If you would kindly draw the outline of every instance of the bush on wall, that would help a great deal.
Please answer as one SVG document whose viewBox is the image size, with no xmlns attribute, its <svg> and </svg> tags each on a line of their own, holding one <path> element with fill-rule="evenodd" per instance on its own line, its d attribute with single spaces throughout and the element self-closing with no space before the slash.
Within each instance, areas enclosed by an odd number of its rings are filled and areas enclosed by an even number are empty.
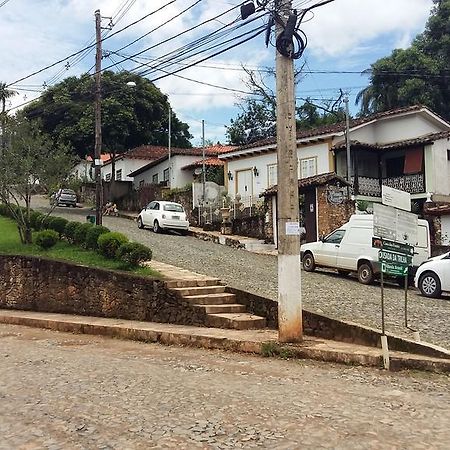
<svg viewBox="0 0 450 450">
<path fill-rule="evenodd" d="M 59 236 L 57 232 L 53 230 L 48 229 L 40 231 L 35 234 L 35 243 L 41 248 L 45 250 L 46 250 L 52 247 L 58 242 Z"/>
<path fill-rule="evenodd" d="M 107 227 L 101 226 L 94 226 L 89 229 L 88 230 L 86 234 L 85 245 L 87 249 L 91 249 L 94 250 L 98 249 L 98 239 L 100 235 L 110 232 L 110 231 Z"/>
<path fill-rule="evenodd" d="M 108 232 L 110 233 L 105 233 L 99 236 L 98 241 L 98 247 L 101 254 L 106 257 L 111 259 L 115 257 L 116 253 L 120 246 L 127 242 L 128 242 L 128 238 L 124 235 L 120 233 L 116 232 Z"/>
<path fill-rule="evenodd" d="M 137 243 L 133 242 L 129 242 L 121 245 L 117 250 L 116 257 L 131 266 L 137 266 L 146 261 L 150 261 L 152 257 L 152 250 L 144 245 Z"/>
</svg>

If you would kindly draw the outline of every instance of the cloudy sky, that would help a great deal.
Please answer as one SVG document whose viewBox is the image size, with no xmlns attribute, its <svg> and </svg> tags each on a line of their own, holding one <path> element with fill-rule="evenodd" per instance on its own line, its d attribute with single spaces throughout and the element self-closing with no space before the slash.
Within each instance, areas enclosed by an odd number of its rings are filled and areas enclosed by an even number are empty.
<svg viewBox="0 0 450 450">
<path fill-rule="evenodd" d="M 100 8 L 102 16 L 113 17 L 114 26 L 109 34 L 117 33 L 103 42 L 103 49 L 111 53 L 102 60 L 103 67 L 111 66 L 111 70 L 132 70 L 139 73 L 147 69 L 147 76 L 167 95 L 176 114 L 190 126 L 194 144 L 199 144 L 201 135 L 201 119 L 205 120 L 205 138 L 224 141 L 224 126 L 240 111 L 236 104 L 243 95 L 232 90 L 247 92 L 242 64 L 251 69 L 273 67 L 275 50 L 270 44 L 267 49 L 264 43 L 264 33 L 252 40 L 190 68 L 185 67 L 238 41 L 230 39 L 245 33 L 241 41 L 267 22 L 267 17 L 251 16 L 256 20 L 238 29 L 232 30 L 233 26 L 243 24 L 238 20 L 240 0 L 6 0 L 0 2 L 0 42 L 1 55 L 0 79 L 19 92 L 7 107 L 13 108 L 38 96 L 45 85 L 51 85 L 67 77 L 93 71 L 95 49 L 91 48 L 77 56 L 66 58 L 91 44 L 94 37 L 94 11 Z M 356 93 L 367 84 L 367 77 L 358 74 L 379 58 L 390 54 L 393 49 L 408 46 L 415 35 L 423 30 L 432 5 L 432 0 L 337 0 L 308 14 L 301 28 L 308 37 L 308 46 L 303 56 L 296 64 L 303 64 L 308 73 L 297 87 L 297 98 L 310 97 L 317 103 L 337 97 L 340 88 L 349 92 L 353 103 Z M 293 0 L 294 6 L 300 9 L 318 2 L 314 0 Z M 22 81 L 16 81 L 60 60 L 64 61 Z M 201 44 L 191 45 L 195 41 L 214 32 L 218 33 Z M 122 31 L 124 27 L 146 16 L 148 17 Z M 351 72 L 357 73 L 317 73 L 318 71 Z M 184 69 L 176 75 L 166 76 L 177 69 Z M 105 18 L 101 24 L 106 27 L 110 20 Z M 185 31 L 202 23 L 192 31 Z M 190 54 L 185 50 L 188 43 Z M 149 14 L 162 7 L 160 11 Z"/>
</svg>

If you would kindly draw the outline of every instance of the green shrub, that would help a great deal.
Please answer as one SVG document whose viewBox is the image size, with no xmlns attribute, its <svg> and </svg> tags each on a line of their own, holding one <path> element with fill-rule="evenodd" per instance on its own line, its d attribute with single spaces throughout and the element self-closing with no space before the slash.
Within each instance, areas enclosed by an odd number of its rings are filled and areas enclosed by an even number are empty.
<svg viewBox="0 0 450 450">
<path fill-rule="evenodd" d="M 139 243 L 132 242 L 128 242 L 121 245 L 118 249 L 116 255 L 117 258 L 123 261 L 131 266 L 137 266 L 146 261 L 150 261 L 152 257 L 152 250 L 149 248 Z"/>
<path fill-rule="evenodd" d="M 42 220 L 45 216 L 41 213 L 36 211 L 34 211 L 30 213 L 30 226 L 35 230 L 39 230 Z"/>
<path fill-rule="evenodd" d="M 74 241 L 74 236 L 76 231 L 82 224 L 79 222 L 68 222 L 65 227 L 63 235 L 69 242 L 73 243 Z"/>
<path fill-rule="evenodd" d="M 47 224 L 47 228 L 55 231 L 59 234 L 60 238 L 63 234 L 66 226 L 68 222 L 69 221 L 61 217 L 49 217 L 48 220 Z"/>
<path fill-rule="evenodd" d="M 89 229 L 91 229 L 94 225 L 91 223 L 82 223 L 75 231 L 73 238 L 73 243 L 80 246 L 84 246 L 86 241 L 86 235 Z"/>
<path fill-rule="evenodd" d="M 9 217 L 10 213 L 9 209 L 7 205 L 3 203 L 1 203 L 0 206 L 0 214 L 1 216 L 5 216 Z"/>
<path fill-rule="evenodd" d="M 110 231 L 107 227 L 101 226 L 93 226 L 87 231 L 86 235 L 85 244 L 86 248 L 96 250 L 98 247 L 98 242 L 97 242 L 100 235 L 110 232 Z"/>
<path fill-rule="evenodd" d="M 58 241 L 59 236 L 57 232 L 53 230 L 47 229 L 45 230 L 39 231 L 35 236 L 35 241 L 36 245 L 37 245 L 43 249 L 46 250 L 54 246 Z"/>
<path fill-rule="evenodd" d="M 98 240 L 98 244 L 99 252 L 104 256 L 108 258 L 114 258 L 119 247 L 124 243 L 128 242 L 128 238 L 124 235 L 120 233 L 116 232 L 108 232 L 110 233 L 105 233 L 99 236 Z"/>
</svg>

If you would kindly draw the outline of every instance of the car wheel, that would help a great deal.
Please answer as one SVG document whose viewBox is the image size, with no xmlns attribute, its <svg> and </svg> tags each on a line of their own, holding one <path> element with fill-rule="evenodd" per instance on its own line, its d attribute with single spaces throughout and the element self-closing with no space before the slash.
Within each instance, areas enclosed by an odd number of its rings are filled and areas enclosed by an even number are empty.
<svg viewBox="0 0 450 450">
<path fill-rule="evenodd" d="M 358 281 L 363 284 L 370 284 L 373 280 L 374 276 L 372 266 L 368 263 L 362 263 L 358 268 Z"/>
<path fill-rule="evenodd" d="M 161 231 L 161 227 L 159 226 L 159 222 L 156 220 L 155 219 L 153 226 L 153 231 L 156 233 L 160 233 Z"/>
<path fill-rule="evenodd" d="M 427 272 L 421 276 L 419 282 L 419 288 L 422 294 L 427 297 L 436 298 L 440 296 L 442 291 L 441 290 L 441 284 L 439 278 L 435 273 L 431 272 Z"/>
<path fill-rule="evenodd" d="M 308 272 L 312 272 L 315 270 L 316 266 L 314 258 L 312 254 L 310 253 L 306 253 L 303 257 L 303 262 L 302 260 L 303 268 L 304 270 Z"/>
<path fill-rule="evenodd" d="M 141 217 L 139 216 L 137 220 L 137 224 L 139 229 L 144 229 L 145 227 Z"/>
</svg>

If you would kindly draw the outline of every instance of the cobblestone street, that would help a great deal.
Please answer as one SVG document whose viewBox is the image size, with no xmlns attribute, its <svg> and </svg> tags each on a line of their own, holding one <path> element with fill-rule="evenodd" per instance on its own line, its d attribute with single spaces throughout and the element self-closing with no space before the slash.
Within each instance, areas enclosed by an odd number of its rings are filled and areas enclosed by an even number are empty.
<svg viewBox="0 0 450 450">
<path fill-rule="evenodd" d="M 207 275 L 218 277 L 231 286 L 261 295 L 273 299 L 277 299 L 277 260 L 275 256 L 257 254 L 200 240 L 193 237 L 181 236 L 174 234 L 156 234 L 149 230 L 139 230 L 135 222 L 115 217 L 104 217 L 104 225 L 113 230 L 122 232 L 131 239 L 148 245 L 153 251 L 153 259 Z M 336 318 L 350 321 L 377 328 L 381 328 L 380 307 L 380 285 L 365 286 L 358 283 L 355 278 L 344 278 L 332 272 L 320 271 L 313 273 L 302 272 L 302 284 L 303 304 L 305 308 Z M 448 296 L 442 299 L 431 299 L 422 297 L 410 288 L 409 295 L 409 316 L 410 326 L 420 330 L 422 340 L 450 348 L 450 328 L 448 324 L 450 313 L 450 301 Z M 404 291 L 393 285 L 386 290 L 385 298 L 386 316 L 386 330 L 411 338 L 411 333 L 403 327 L 404 317 Z M 57 208 L 53 214 L 62 216 L 68 219 L 84 221 L 90 210 L 84 209 Z M 47 207 L 49 201 L 38 196 L 33 198 L 33 207 Z"/>
<path fill-rule="evenodd" d="M 169 347 L 0 324 L 0 437 L 0 450 L 33 449 L 122 449 L 171 448 L 194 449 L 249 448 L 291 449 L 298 448 L 371 449 L 396 448 L 421 449 L 426 448 L 445 449 L 450 441 L 450 394 L 448 377 L 421 373 L 390 374 L 381 371 L 304 361 L 287 361 L 184 348 Z"/>
</svg>

